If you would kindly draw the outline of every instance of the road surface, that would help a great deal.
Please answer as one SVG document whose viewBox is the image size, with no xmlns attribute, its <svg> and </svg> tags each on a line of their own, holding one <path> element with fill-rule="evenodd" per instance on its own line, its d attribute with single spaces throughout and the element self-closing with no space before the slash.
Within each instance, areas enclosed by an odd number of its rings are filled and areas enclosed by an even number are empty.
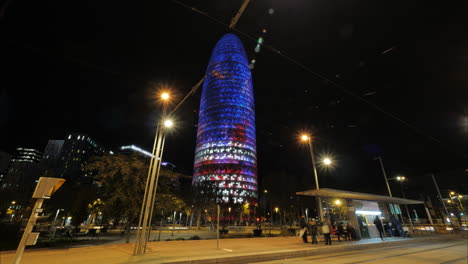
<svg viewBox="0 0 468 264">
<path fill-rule="evenodd" d="M 339 251 L 333 254 L 326 254 L 307 257 L 295 258 L 262 262 L 255 262 L 265 264 L 290 264 L 321 263 L 333 264 L 342 263 L 350 264 L 354 263 L 383 264 L 396 264 L 400 263 L 419 264 L 430 264 L 434 263 L 447 264 L 464 264 L 468 263 L 468 250 L 467 238 L 454 239 L 444 239 L 433 241 L 427 241 L 405 245 L 390 246 L 384 248 L 364 250 L 354 251 Z"/>
</svg>

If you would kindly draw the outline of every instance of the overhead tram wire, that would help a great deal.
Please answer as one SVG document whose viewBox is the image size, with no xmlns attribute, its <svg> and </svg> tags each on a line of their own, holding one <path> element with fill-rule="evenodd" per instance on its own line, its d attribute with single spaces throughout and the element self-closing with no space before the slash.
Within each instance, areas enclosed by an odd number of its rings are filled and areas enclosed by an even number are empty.
<svg viewBox="0 0 468 264">
<path fill-rule="evenodd" d="M 350 90 L 321 74 L 313 70 L 299 61 L 289 56 L 272 46 L 267 44 L 261 44 L 266 47 L 266 48 L 294 64 L 305 71 L 313 75 L 318 78 L 323 80 L 327 82 L 333 86 L 340 89 L 347 94 L 364 103 L 370 106 L 376 110 L 393 119 L 397 121 L 416 132 L 418 134 L 426 138 L 439 144 L 443 144 L 440 140 L 424 132 L 424 131 L 382 108 L 374 103 L 358 95 Z M 171 1 L 184 7 L 200 14 L 225 27 L 230 29 L 252 41 L 257 42 L 255 38 L 240 30 L 233 27 L 214 17 L 210 15 L 206 12 L 201 11 L 193 7 L 187 5 L 177 0 L 171 0 Z"/>
</svg>

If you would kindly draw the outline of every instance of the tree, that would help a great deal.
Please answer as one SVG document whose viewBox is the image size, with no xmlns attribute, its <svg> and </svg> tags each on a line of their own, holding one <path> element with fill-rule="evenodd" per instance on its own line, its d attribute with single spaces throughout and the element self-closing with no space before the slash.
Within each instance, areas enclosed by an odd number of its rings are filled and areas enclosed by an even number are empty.
<svg viewBox="0 0 468 264">
<path fill-rule="evenodd" d="M 109 218 L 114 219 L 114 223 L 120 220 L 125 220 L 127 224 L 127 228 L 131 224 L 137 221 L 142 202 L 148 170 L 148 162 L 141 157 L 136 155 L 129 155 L 117 154 L 115 155 L 106 155 L 92 158 L 85 168 L 85 170 L 97 172 L 95 180 L 101 187 L 101 197 L 105 202 L 102 209 L 104 214 Z"/>
<path fill-rule="evenodd" d="M 143 198 L 148 173 L 149 159 L 145 159 L 139 155 L 130 155 L 117 154 L 93 157 L 84 169 L 97 172 L 95 179 L 101 187 L 101 198 L 105 202 L 102 207 L 103 214 L 109 219 L 114 219 L 114 223 L 119 222 L 118 220 L 125 220 L 127 224 L 127 231 L 130 224 L 136 224 L 138 220 Z M 158 184 L 155 205 L 153 212 L 153 220 L 157 220 L 160 216 L 161 211 L 167 212 L 180 211 L 184 208 L 186 203 L 181 197 L 179 178 L 184 176 L 161 167 Z"/>
</svg>

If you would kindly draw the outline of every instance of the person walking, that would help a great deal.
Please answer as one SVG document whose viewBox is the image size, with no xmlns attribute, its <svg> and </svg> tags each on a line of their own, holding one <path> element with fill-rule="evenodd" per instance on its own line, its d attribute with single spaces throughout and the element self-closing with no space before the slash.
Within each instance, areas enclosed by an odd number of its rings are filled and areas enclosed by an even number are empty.
<svg viewBox="0 0 468 264">
<path fill-rule="evenodd" d="M 327 221 L 323 221 L 322 224 L 321 230 L 323 235 L 324 235 L 325 245 L 331 245 L 332 243 L 330 235 L 331 235 L 331 228 Z"/>
<path fill-rule="evenodd" d="M 312 242 L 312 244 L 318 244 L 317 239 L 318 231 L 318 227 L 316 222 L 315 221 L 311 221 L 310 224 L 310 230 Z"/>
<path fill-rule="evenodd" d="M 383 242 L 384 238 L 383 237 L 385 236 L 384 229 L 383 230 L 383 225 L 378 215 L 376 215 L 374 220 L 374 224 L 375 224 L 379 232 L 380 237 L 382 240 Z"/>
</svg>

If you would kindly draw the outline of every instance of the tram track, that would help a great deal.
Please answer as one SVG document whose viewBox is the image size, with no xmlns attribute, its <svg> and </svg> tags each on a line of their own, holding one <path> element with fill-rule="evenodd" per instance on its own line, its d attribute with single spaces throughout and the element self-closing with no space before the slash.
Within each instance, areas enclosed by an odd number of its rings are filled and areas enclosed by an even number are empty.
<svg viewBox="0 0 468 264">
<path fill-rule="evenodd" d="M 388 246 L 383 247 L 374 249 L 369 249 L 355 250 L 346 252 L 330 254 L 331 253 L 325 253 L 320 255 L 312 256 L 305 257 L 300 259 L 307 262 L 312 261 L 326 260 L 335 259 L 339 258 L 344 257 L 369 254 L 381 252 L 389 252 L 393 250 L 407 249 L 412 251 L 406 252 L 381 257 L 349 262 L 344 262 L 342 263 L 351 264 L 364 263 L 376 261 L 404 256 L 409 255 L 427 252 L 435 250 L 443 249 L 460 246 L 466 245 L 466 242 L 462 243 L 458 241 L 454 241 L 451 239 L 437 239 L 437 240 L 428 242 L 420 243 L 411 243 L 402 245 Z M 442 263 L 446 264 L 454 264 L 466 258 L 467 257 L 449 260 Z M 447 245 L 436 247 L 430 247 L 441 243 L 451 243 Z M 290 258 L 282 260 L 284 261 L 290 260 L 292 264 L 296 258 Z M 264 262 L 267 263 L 290 263 L 288 262 Z M 305 263 L 303 262 L 296 262 L 299 263 Z M 429 246 L 430 248 L 424 248 Z M 416 250 L 419 248 L 420 250 Z"/>
</svg>

